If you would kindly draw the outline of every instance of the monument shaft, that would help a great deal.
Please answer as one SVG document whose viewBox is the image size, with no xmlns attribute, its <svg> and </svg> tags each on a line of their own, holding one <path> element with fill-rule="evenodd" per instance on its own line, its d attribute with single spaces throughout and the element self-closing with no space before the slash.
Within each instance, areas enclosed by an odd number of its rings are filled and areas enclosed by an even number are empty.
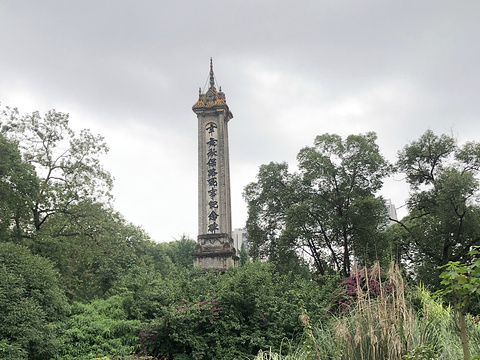
<svg viewBox="0 0 480 360">
<path fill-rule="evenodd" d="M 194 255 L 194 265 L 199 266 L 206 270 L 210 269 L 223 270 L 231 266 L 235 266 L 238 259 L 233 246 L 231 212 L 230 178 L 228 134 L 228 122 L 233 116 L 226 103 L 225 95 L 221 91 L 221 87 L 217 93 L 214 78 L 212 60 L 210 66 L 210 87 L 206 93 L 199 92 L 199 99 L 191 109 L 197 114 L 198 122 L 198 241 Z"/>
</svg>

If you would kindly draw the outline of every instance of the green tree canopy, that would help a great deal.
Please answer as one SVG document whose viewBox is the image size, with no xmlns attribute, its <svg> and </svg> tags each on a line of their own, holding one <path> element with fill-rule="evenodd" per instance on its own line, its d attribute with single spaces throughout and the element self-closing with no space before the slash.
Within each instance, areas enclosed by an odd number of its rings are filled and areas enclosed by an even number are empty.
<svg viewBox="0 0 480 360">
<path fill-rule="evenodd" d="M 36 112 L 22 117 L 16 109 L 7 108 L 0 113 L 0 160 L 0 190 L 3 195 L 0 199 L 0 239 L 12 240 L 28 246 L 33 253 L 41 255 L 53 261 L 60 272 L 70 299 L 87 300 L 102 295 L 144 255 L 147 247 L 152 245 L 149 237 L 143 230 L 129 223 L 113 209 L 111 202 L 112 177 L 101 165 L 99 157 L 109 151 L 101 136 L 95 136 L 85 129 L 77 136 L 69 126 L 69 115 L 51 110 L 43 116 Z"/>
<path fill-rule="evenodd" d="M 2 112 L 1 131 L 9 139 L 16 142 L 22 154 L 24 160 L 35 167 L 36 173 L 40 180 L 40 186 L 39 191 L 35 193 L 34 203 L 31 209 L 34 229 L 38 231 L 49 218 L 59 213 L 69 215 L 71 207 L 86 199 L 96 202 L 105 202 L 109 200 L 112 186 L 112 177 L 102 166 L 98 157 L 109 150 L 101 136 L 91 134 L 89 130 L 83 130 L 77 136 L 69 126 L 69 115 L 53 110 L 49 111 L 42 117 L 37 111 L 22 117 L 16 109 L 7 108 Z"/>
<path fill-rule="evenodd" d="M 12 243 L 0 242 L 0 317 L 1 321 L 0 330 L 0 338 L 4 340 L 3 350 L 0 351 L 0 358 L 17 358 L 34 359 L 52 359 L 61 345 L 57 337 L 59 333 L 57 321 L 62 320 L 66 313 L 66 299 L 58 282 L 58 274 L 50 261 L 37 255 L 33 255 L 26 247 Z"/>
<path fill-rule="evenodd" d="M 328 266 L 349 274 L 352 256 L 366 262 L 373 260 L 382 249 L 383 236 L 381 231 L 386 224 L 387 216 L 384 200 L 375 193 L 381 188 L 383 178 L 389 174 L 390 166 L 380 153 L 374 132 L 363 135 L 351 135 L 344 139 L 337 135 L 326 134 L 316 137 L 314 146 L 304 148 L 298 153 L 299 173 L 289 173 L 287 163 L 262 165 L 257 176 L 258 181 L 246 186 L 244 193 L 248 206 L 249 216 L 247 222 L 248 237 L 252 256 L 274 259 L 279 255 L 283 259 L 292 258 L 301 253 L 311 259 L 319 273 L 324 274 Z"/>
<path fill-rule="evenodd" d="M 21 229 L 31 223 L 32 215 L 30 210 L 34 205 L 35 194 L 37 194 L 39 189 L 39 183 L 32 166 L 22 160 L 17 145 L 0 134 L 0 240 L 9 240 L 14 237 L 18 237 L 21 233 Z"/>
<path fill-rule="evenodd" d="M 273 264 L 256 261 L 251 261 L 242 266 L 228 269 L 225 273 L 211 272 L 205 273 L 196 268 L 183 271 L 173 279 L 160 280 L 150 289 L 155 291 L 156 296 L 142 296 L 145 308 L 149 309 L 156 308 L 152 319 L 146 323 L 140 334 L 142 352 L 151 356 L 192 359 L 239 359 L 255 356 L 260 349 L 271 348 L 277 352 L 285 345 L 285 339 L 301 336 L 303 328 L 299 317 L 304 309 L 312 314 L 311 321 L 316 321 L 325 314 L 329 306 L 330 294 L 334 287 L 326 286 L 327 291 L 318 291 L 318 284 L 295 274 L 281 275 Z"/>
<path fill-rule="evenodd" d="M 121 276 L 123 276 L 143 258 L 150 247 L 155 246 L 148 235 L 142 229 L 127 222 L 121 215 L 106 204 L 94 203 L 87 200 L 71 206 L 69 214 L 58 213 L 46 223 L 30 245 L 33 251 L 54 261 L 62 276 L 70 299 L 84 301 L 103 296 Z"/>
<path fill-rule="evenodd" d="M 470 142 L 460 146 L 452 136 L 444 135 L 439 136 L 428 130 L 419 139 L 408 144 L 399 154 L 397 165 L 400 171 L 404 172 L 411 189 L 411 194 L 407 203 L 410 213 L 402 222 L 404 230 L 397 233 L 404 248 L 403 258 L 414 265 L 417 276 L 427 283 L 438 284 L 438 266 L 442 266 L 451 261 L 467 262 L 471 260 L 468 254 L 472 247 L 480 244 L 480 210 L 478 199 L 480 192 L 478 178 L 480 167 L 480 143 Z"/>
</svg>

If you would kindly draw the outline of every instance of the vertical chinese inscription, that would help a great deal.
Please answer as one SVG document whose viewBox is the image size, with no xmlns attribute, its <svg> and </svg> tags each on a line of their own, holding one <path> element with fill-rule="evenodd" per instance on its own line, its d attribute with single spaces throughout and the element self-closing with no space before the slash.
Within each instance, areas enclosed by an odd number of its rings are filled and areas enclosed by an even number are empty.
<svg viewBox="0 0 480 360">
<path fill-rule="evenodd" d="M 218 180 L 217 161 L 218 151 L 217 147 L 218 143 L 218 136 L 217 125 L 212 122 L 206 124 L 206 128 L 205 129 L 207 133 L 206 150 L 207 180 L 207 196 L 208 200 L 207 209 L 208 218 L 207 225 L 208 223 L 207 232 L 210 233 L 216 233 L 219 229 L 217 221 L 219 214 L 217 213 L 219 205 L 218 202 Z"/>
</svg>

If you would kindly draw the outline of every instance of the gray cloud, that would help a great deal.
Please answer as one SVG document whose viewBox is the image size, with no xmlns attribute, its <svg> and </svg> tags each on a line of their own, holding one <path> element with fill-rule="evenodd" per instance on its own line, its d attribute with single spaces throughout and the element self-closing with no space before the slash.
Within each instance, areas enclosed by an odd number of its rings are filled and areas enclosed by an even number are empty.
<svg viewBox="0 0 480 360">
<path fill-rule="evenodd" d="M 240 194 L 243 186 L 253 180 L 259 165 L 270 161 L 294 161 L 299 148 L 312 144 L 314 136 L 326 132 L 342 134 L 377 131 L 381 149 L 389 159 L 394 160 L 396 152 L 429 128 L 437 132 L 451 132 L 463 140 L 478 140 L 480 132 L 478 102 L 480 87 L 479 59 L 480 55 L 480 2 L 473 0 L 459 2 L 443 1 L 299 1 L 247 0 L 242 2 L 208 1 L 48 1 L 36 2 L 5 0 L 0 7 L 0 102 L 28 110 L 53 108 L 72 113 L 72 125 L 78 128 L 87 127 L 106 136 L 111 148 L 106 164 L 117 179 L 116 193 L 118 209 L 129 219 L 143 226 L 157 240 L 166 241 L 185 232 L 196 237 L 196 118 L 190 109 L 208 76 L 208 58 L 213 55 L 217 80 L 226 94 L 229 105 L 235 116 L 230 123 L 234 226 L 243 226 L 246 209 Z M 405 189 L 394 181 L 385 189 L 399 206 L 403 201 Z"/>
</svg>

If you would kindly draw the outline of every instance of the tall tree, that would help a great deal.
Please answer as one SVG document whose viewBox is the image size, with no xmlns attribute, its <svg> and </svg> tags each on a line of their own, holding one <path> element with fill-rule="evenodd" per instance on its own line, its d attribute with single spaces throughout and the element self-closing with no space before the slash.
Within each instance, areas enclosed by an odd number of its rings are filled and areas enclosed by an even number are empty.
<svg viewBox="0 0 480 360">
<path fill-rule="evenodd" d="M 289 174 L 287 164 L 271 164 L 261 167 L 258 176 L 258 182 L 249 184 L 245 189 L 244 196 L 248 204 L 249 214 L 247 225 L 252 256 L 256 257 L 265 255 L 269 257 L 302 252 L 310 258 L 319 273 L 324 274 L 328 266 L 343 271 L 344 275 L 349 274 L 353 257 L 366 262 L 374 259 L 381 249 L 382 236 L 381 231 L 387 220 L 386 208 L 383 198 L 374 196 L 381 187 L 383 178 L 389 174 L 390 166 L 380 153 L 374 132 L 363 135 L 350 135 L 344 140 L 338 135 L 325 134 L 317 137 L 313 146 L 302 149 L 297 156 L 300 172 Z"/>
<path fill-rule="evenodd" d="M 174 241 L 166 243 L 162 243 L 156 244 L 157 247 L 162 248 L 165 253 L 169 256 L 173 263 L 174 264 L 180 267 L 187 268 L 193 268 L 193 258 L 192 258 L 196 244 L 196 241 L 190 239 L 187 235 L 183 234 L 180 238 Z"/>
<path fill-rule="evenodd" d="M 35 196 L 39 189 L 39 183 L 32 166 L 22 161 L 20 153 L 15 143 L 6 139 L 0 132 L 0 240 L 9 240 L 17 237 L 22 233 L 22 229 L 30 223 L 32 218 L 31 209 L 33 207 Z"/>
<path fill-rule="evenodd" d="M 2 113 L 3 122 L 2 133 L 8 138 L 17 143 L 25 161 L 33 165 L 40 180 L 40 187 L 32 207 L 33 225 L 36 231 L 40 230 L 45 222 L 52 216 L 59 213 L 68 214 L 71 207 L 86 199 L 105 202 L 109 200 L 112 186 L 112 176 L 100 165 L 99 156 L 109 151 L 101 136 L 91 134 L 89 130 L 83 130 L 77 136 L 69 126 L 69 115 L 53 110 L 49 111 L 43 117 L 37 112 L 21 117 L 16 109 L 6 108 Z"/>
<path fill-rule="evenodd" d="M 71 206 L 68 214 L 59 213 L 54 216 L 42 226 L 42 230 L 37 233 L 34 241 L 29 244 L 32 251 L 54 261 L 62 276 L 62 281 L 66 287 L 66 293 L 70 299 L 83 301 L 101 297 L 111 288 L 113 284 L 137 265 L 145 254 L 145 249 L 154 246 L 148 235 L 141 229 L 127 222 L 120 214 L 104 204 L 96 203 L 85 200 L 76 205 Z"/>
<path fill-rule="evenodd" d="M 247 229 L 250 251 L 250 255 L 254 258 L 267 258 L 273 261 L 280 252 L 285 256 L 286 249 L 281 250 L 281 236 L 286 227 L 286 216 L 287 211 L 292 204 L 293 194 L 291 185 L 292 177 L 288 170 L 288 165 L 285 163 L 271 163 L 267 165 L 261 165 L 257 177 L 258 181 L 247 185 L 244 190 L 244 197 L 248 205 L 248 212 Z M 291 246 L 287 245 L 286 248 L 291 249 Z"/>
<path fill-rule="evenodd" d="M 121 215 L 114 211 L 110 203 L 112 179 L 109 173 L 103 169 L 98 158 L 109 150 L 101 136 L 95 136 L 85 129 L 77 136 L 69 126 L 68 115 L 51 110 L 43 117 L 37 112 L 21 117 L 17 110 L 7 108 L 1 114 L 0 125 L 0 153 L 10 155 L 0 162 L 0 191 L 7 189 L 11 195 L 6 200 L 0 199 L 0 212 L 11 214 L 7 219 L 13 218 L 18 226 L 13 227 L 11 219 L 6 224 L 0 219 L 0 238 L 5 229 L 16 228 L 16 240 L 28 246 L 34 252 L 52 260 L 59 270 L 70 298 L 86 300 L 103 295 L 118 279 L 139 260 L 146 247 L 150 246 L 150 239 L 144 231 L 126 222 Z M 8 239 L 12 236 L 7 234 L 4 238 Z M 23 213 L 17 210 L 21 206 Z M 19 151 L 24 157 L 20 159 Z"/>
<path fill-rule="evenodd" d="M 411 195 L 407 202 L 411 214 L 403 222 L 403 247 L 411 251 L 404 254 L 415 266 L 418 275 L 427 283 L 438 284 L 438 266 L 442 266 L 451 261 L 467 262 L 469 258 L 468 253 L 474 245 L 480 245 L 480 208 L 478 200 L 480 193 L 478 178 L 480 167 L 480 143 L 470 142 L 460 146 L 452 136 L 444 135 L 438 136 L 428 129 L 417 141 L 413 141 L 400 152 L 397 164 L 400 171 L 404 172 L 411 189 Z"/>
</svg>

